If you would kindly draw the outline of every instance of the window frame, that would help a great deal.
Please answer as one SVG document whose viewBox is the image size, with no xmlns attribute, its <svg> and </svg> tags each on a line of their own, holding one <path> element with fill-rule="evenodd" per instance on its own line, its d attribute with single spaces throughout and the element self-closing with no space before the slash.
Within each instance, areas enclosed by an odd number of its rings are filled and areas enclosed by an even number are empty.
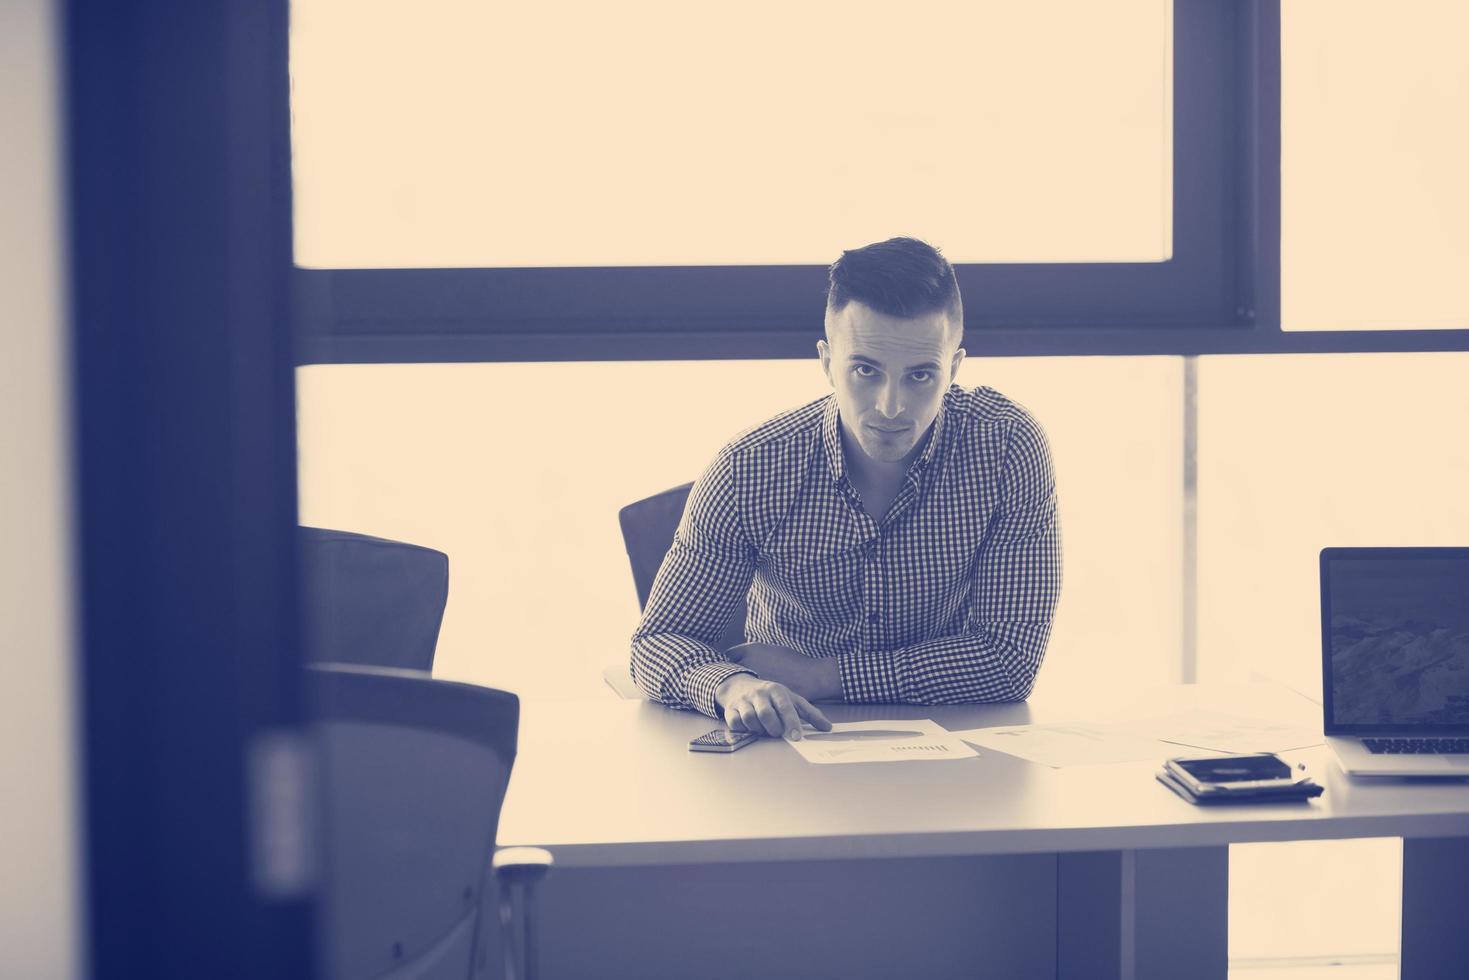
<svg viewBox="0 0 1469 980">
<path fill-rule="evenodd" d="M 977 356 L 1098 355 L 1168 355 L 1469 349 L 1469 330 L 1281 331 L 1280 323 L 1280 0 L 1174 0 L 1174 76 L 1173 257 L 1160 263 L 955 264 L 966 307 L 965 347 Z M 297 363 L 335 363 L 786 358 L 810 356 L 821 333 L 826 267 L 821 265 L 388 269 L 296 269 Z"/>
</svg>

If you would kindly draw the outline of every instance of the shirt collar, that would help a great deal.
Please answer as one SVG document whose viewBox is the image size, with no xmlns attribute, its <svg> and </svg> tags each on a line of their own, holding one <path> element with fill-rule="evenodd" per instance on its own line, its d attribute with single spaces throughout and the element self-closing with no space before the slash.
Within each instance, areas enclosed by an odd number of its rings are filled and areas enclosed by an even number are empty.
<svg viewBox="0 0 1469 980">
<path fill-rule="evenodd" d="M 830 395 L 826 401 L 821 418 L 821 437 L 829 471 L 833 480 L 840 483 L 846 475 L 846 468 L 840 433 L 839 412 L 835 395 Z M 948 403 L 956 387 L 951 385 L 941 402 L 938 412 L 927 436 L 924 449 L 910 466 L 909 475 L 919 476 L 930 467 L 939 454 L 943 436 Z"/>
<path fill-rule="evenodd" d="M 827 397 L 821 420 L 821 439 L 825 452 L 827 464 L 833 481 L 840 483 L 845 475 L 845 465 L 840 436 L 839 423 L 839 413 L 836 399 L 834 394 Z"/>
<path fill-rule="evenodd" d="M 920 474 L 931 466 L 934 461 L 939 455 L 945 427 L 946 408 L 953 388 L 951 386 L 942 399 L 934 421 L 931 425 L 927 443 L 922 453 L 914 461 L 910 468 L 910 473 L 916 473 Z"/>
</svg>

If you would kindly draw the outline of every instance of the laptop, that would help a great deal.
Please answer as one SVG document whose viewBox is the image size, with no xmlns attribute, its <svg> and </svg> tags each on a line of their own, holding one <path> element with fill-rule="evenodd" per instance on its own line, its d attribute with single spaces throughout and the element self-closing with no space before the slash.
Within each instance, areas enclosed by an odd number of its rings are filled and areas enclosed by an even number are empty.
<svg viewBox="0 0 1469 980">
<path fill-rule="evenodd" d="M 1469 776 L 1469 548 L 1325 548 L 1320 555 L 1325 739 L 1344 771 L 1353 775 L 1412 776 Z"/>
</svg>

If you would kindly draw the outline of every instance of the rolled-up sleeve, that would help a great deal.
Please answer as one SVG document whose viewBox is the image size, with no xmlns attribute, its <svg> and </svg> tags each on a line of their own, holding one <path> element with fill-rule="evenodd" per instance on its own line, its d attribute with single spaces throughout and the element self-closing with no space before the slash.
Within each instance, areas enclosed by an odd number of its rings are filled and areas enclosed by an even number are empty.
<svg viewBox="0 0 1469 980">
<path fill-rule="evenodd" d="M 631 640 L 631 676 L 647 698 L 669 706 L 697 710 L 712 717 L 719 717 L 713 694 L 728 675 L 754 672 L 728 661 L 716 645 L 729 619 L 746 594 L 755 571 L 756 553 L 741 524 L 733 454 L 726 446 L 694 485 L 672 545 L 656 576 L 640 623 Z"/>
<path fill-rule="evenodd" d="M 898 650 L 849 652 L 838 659 L 845 701 L 933 704 L 1023 700 L 1029 696 L 1046 649 L 1062 583 L 1060 527 L 1054 476 L 1048 441 L 1043 430 L 1029 415 L 1020 412 L 1009 435 L 1000 476 L 1000 503 L 981 543 L 968 598 L 966 627 L 962 632 L 933 638 Z"/>
</svg>

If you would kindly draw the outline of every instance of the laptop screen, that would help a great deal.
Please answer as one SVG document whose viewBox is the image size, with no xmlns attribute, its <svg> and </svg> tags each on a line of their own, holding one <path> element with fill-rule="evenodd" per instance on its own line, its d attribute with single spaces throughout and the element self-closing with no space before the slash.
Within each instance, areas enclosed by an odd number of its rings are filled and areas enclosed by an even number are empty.
<svg viewBox="0 0 1469 980">
<path fill-rule="evenodd" d="M 1362 733 L 1388 730 L 1469 731 L 1469 548 L 1327 548 L 1321 555 L 1325 716 L 1327 733 Z"/>
</svg>

